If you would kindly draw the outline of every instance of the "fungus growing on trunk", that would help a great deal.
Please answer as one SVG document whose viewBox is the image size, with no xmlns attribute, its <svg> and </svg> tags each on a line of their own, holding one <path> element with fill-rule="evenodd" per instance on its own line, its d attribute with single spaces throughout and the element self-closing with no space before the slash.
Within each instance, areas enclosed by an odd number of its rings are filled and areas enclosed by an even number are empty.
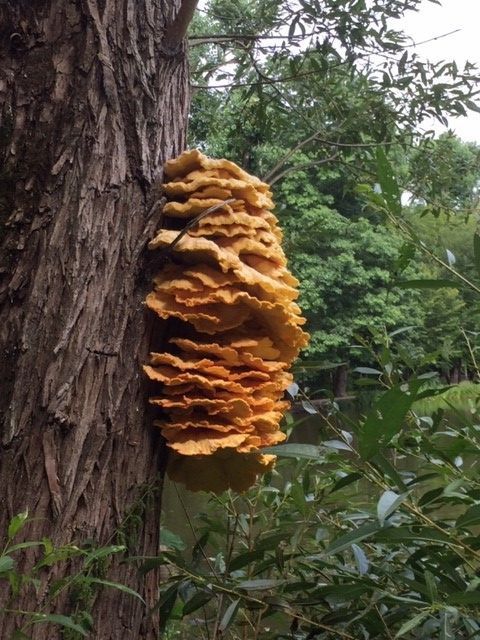
<svg viewBox="0 0 480 640">
<path fill-rule="evenodd" d="M 165 164 L 165 192 L 172 199 L 164 207 L 165 217 L 187 222 L 188 231 L 162 229 L 149 245 L 149 249 L 171 251 L 172 259 L 154 279 L 154 289 L 146 298 L 146 305 L 163 319 L 174 319 L 174 336 L 169 339 L 169 352 L 150 354 L 150 363 L 144 366 L 145 375 L 159 384 L 159 396 L 150 398 L 150 403 L 161 408 L 165 417 L 156 421 L 172 452 L 168 470 L 170 477 L 193 490 L 221 491 L 228 488 L 243 491 L 253 484 L 256 476 L 272 467 L 276 457 L 260 453 L 262 448 L 282 442 L 286 438 L 278 425 L 289 404 L 282 397 L 293 379 L 288 370 L 301 349 L 307 344 L 308 336 L 301 328 L 305 321 L 296 302 L 298 282 L 288 270 L 280 242 L 282 237 L 273 208 L 269 187 L 228 160 L 210 159 L 195 149 Z"/>
</svg>

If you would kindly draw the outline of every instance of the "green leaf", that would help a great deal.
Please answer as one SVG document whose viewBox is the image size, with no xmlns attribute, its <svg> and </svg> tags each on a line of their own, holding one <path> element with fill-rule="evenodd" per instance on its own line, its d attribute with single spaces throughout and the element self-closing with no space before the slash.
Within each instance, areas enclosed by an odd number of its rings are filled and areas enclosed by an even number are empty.
<svg viewBox="0 0 480 640">
<path fill-rule="evenodd" d="M 32 622 L 37 623 L 50 623 L 57 624 L 61 626 L 72 630 L 77 632 L 86 637 L 89 633 L 83 627 L 78 624 L 74 622 L 72 618 L 63 615 L 55 614 L 48 614 L 34 613 L 32 616 Z"/>
<path fill-rule="evenodd" d="M 394 492 L 390 490 L 386 490 L 381 496 L 377 504 L 377 515 L 380 525 L 383 527 L 387 517 L 392 514 L 405 499 L 407 496 L 407 494 L 403 494 L 399 495 Z"/>
<path fill-rule="evenodd" d="M 465 513 L 458 517 L 456 523 L 456 527 L 460 528 L 480 524 L 480 505 L 474 505 L 468 509 Z"/>
<path fill-rule="evenodd" d="M 408 621 L 402 625 L 398 632 L 395 636 L 395 638 L 399 638 L 414 629 L 421 625 L 425 619 L 429 616 L 428 612 L 424 611 L 416 615 Z"/>
<path fill-rule="evenodd" d="M 414 244 L 410 242 L 406 242 L 400 247 L 398 257 L 394 264 L 394 273 L 400 274 L 406 269 L 414 257 L 416 252 L 416 248 Z"/>
<path fill-rule="evenodd" d="M 377 147 L 377 170 L 379 182 L 382 190 L 382 194 L 387 204 L 390 211 L 396 215 L 400 214 L 402 209 L 401 202 L 401 194 L 391 165 L 383 148 L 381 147 Z"/>
<path fill-rule="evenodd" d="M 155 608 L 158 608 L 159 614 L 161 631 L 165 631 L 164 630 L 169 620 L 176 601 L 179 585 L 177 582 L 164 591 L 160 597 L 159 601 Z"/>
<path fill-rule="evenodd" d="M 413 529 L 407 526 L 400 526 L 398 527 L 391 527 L 380 529 L 375 535 L 375 541 L 382 542 L 387 544 L 391 543 L 406 542 L 411 542 L 415 543 L 419 541 L 425 541 L 439 543 L 451 542 L 449 536 L 435 529 L 428 527 L 416 527 Z"/>
<path fill-rule="evenodd" d="M 238 600 L 233 601 L 226 610 L 223 616 L 218 628 L 220 633 L 224 633 L 229 627 L 233 623 L 238 611 L 240 603 L 240 599 L 236 599 Z"/>
<path fill-rule="evenodd" d="M 424 574 L 425 582 L 427 589 L 430 601 L 433 605 L 438 599 L 438 593 L 437 586 L 434 575 L 429 571 L 425 569 Z"/>
<path fill-rule="evenodd" d="M 331 362 L 319 361 L 307 360 L 303 361 L 301 360 L 296 362 L 293 366 L 293 371 L 299 371 L 301 372 L 308 371 L 327 370 L 336 369 L 340 366 L 347 364 L 346 362 Z"/>
<path fill-rule="evenodd" d="M 332 489 L 330 493 L 332 493 L 351 484 L 355 482 L 363 477 L 360 473 L 356 472 L 352 472 L 341 478 L 336 482 Z"/>
<path fill-rule="evenodd" d="M 0 559 L 0 574 L 2 573 L 6 573 L 10 571 L 14 568 L 15 564 L 14 559 L 7 555 L 5 556 L 1 556 Z"/>
<path fill-rule="evenodd" d="M 422 495 L 418 501 L 418 506 L 424 506 L 437 501 L 439 497 L 443 495 L 444 487 L 438 487 L 438 488 L 430 490 L 426 492 Z"/>
<path fill-rule="evenodd" d="M 346 602 L 358 599 L 367 592 L 373 589 L 371 583 L 359 582 L 351 584 L 344 583 L 336 585 L 328 585 L 319 587 L 316 592 L 336 602 Z"/>
<path fill-rule="evenodd" d="M 192 562 L 197 565 L 205 553 L 204 549 L 208 541 L 210 535 L 210 531 L 206 530 L 200 537 L 196 542 L 193 548 L 192 553 Z"/>
<path fill-rule="evenodd" d="M 449 266 L 453 266 L 456 262 L 456 257 L 453 253 L 453 252 L 448 249 L 446 249 L 447 260 L 449 265 Z"/>
<path fill-rule="evenodd" d="M 291 444 L 277 445 L 277 446 L 262 448 L 262 453 L 274 454 L 280 457 L 294 458 L 297 459 L 301 458 L 306 459 L 318 459 L 322 457 L 319 447 L 313 445 L 303 444 L 295 444 Z"/>
<path fill-rule="evenodd" d="M 69 559 L 83 554 L 84 552 L 75 545 L 65 545 L 58 548 L 54 548 L 50 553 L 46 553 L 43 559 L 42 559 L 35 565 L 35 569 L 37 570 L 42 567 L 47 566 L 51 566 L 58 562 L 67 560 Z M 44 544 L 45 547 L 45 541 Z"/>
<path fill-rule="evenodd" d="M 474 260 L 475 266 L 478 273 L 480 276 L 480 234 L 475 232 L 473 240 Z"/>
<path fill-rule="evenodd" d="M 413 381 L 408 391 L 404 389 L 404 385 L 392 387 L 377 400 L 367 417 L 359 434 L 359 447 L 361 455 L 365 459 L 371 458 L 399 432 L 403 425 L 406 416 L 416 398 L 416 394 L 422 381 Z"/>
<path fill-rule="evenodd" d="M 34 547 L 43 546 L 43 542 L 33 541 L 24 541 L 26 542 L 16 544 L 9 547 L 8 548 L 8 552 L 11 553 L 20 550 Z"/>
<path fill-rule="evenodd" d="M 61 592 L 66 586 L 71 584 L 74 585 L 79 583 L 74 579 L 73 581 L 71 577 L 63 577 L 65 578 L 56 579 L 50 584 L 48 593 L 50 598 L 53 598 Z"/>
<path fill-rule="evenodd" d="M 475 102 L 474 101 L 469 99 L 465 99 L 464 103 L 467 108 L 474 111 L 478 113 L 480 113 L 480 105 Z"/>
<path fill-rule="evenodd" d="M 352 550 L 357 566 L 359 574 L 362 576 L 368 573 L 369 566 L 369 562 L 365 553 L 361 547 L 354 543 L 352 545 Z"/>
<path fill-rule="evenodd" d="M 335 439 L 333 440 L 327 440 L 322 442 L 322 447 L 329 449 L 337 450 L 342 451 L 353 451 L 351 446 L 344 442 L 340 440 Z"/>
<path fill-rule="evenodd" d="M 468 606 L 476 606 L 480 605 L 480 591 L 472 591 L 460 592 L 460 591 L 449 594 L 447 598 L 447 602 L 449 605 Z"/>
<path fill-rule="evenodd" d="M 255 590 L 266 590 L 274 588 L 286 582 L 284 580 L 270 579 L 257 579 L 255 580 L 247 580 L 239 583 L 235 586 L 240 589 L 257 591 Z"/>
<path fill-rule="evenodd" d="M 160 536 L 160 543 L 165 546 L 176 549 L 180 551 L 184 550 L 186 546 L 183 540 L 179 536 L 168 529 L 164 527 L 161 527 Z"/>
<path fill-rule="evenodd" d="M 379 453 L 373 457 L 372 461 L 390 480 L 396 484 L 399 489 L 403 492 L 407 492 L 408 488 L 405 484 L 401 476 L 389 460 L 383 454 Z"/>
<path fill-rule="evenodd" d="M 427 398 L 433 398 L 443 394 L 456 387 L 448 386 L 446 387 L 442 387 L 427 389 L 418 393 L 416 397 L 416 400 Z"/>
<path fill-rule="evenodd" d="M 441 612 L 440 636 L 439 640 L 455 640 L 451 626 L 450 621 L 450 617 L 446 611 Z"/>
<path fill-rule="evenodd" d="M 207 591 L 199 590 L 184 604 L 183 611 L 183 615 L 185 616 L 190 614 L 202 607 L 206 604 L 213 598 L 215 594 L 211 591 Z"/>
<path fill-rule="evenodd" d="M 294 482 L 291 487 L 290 494 L 292 498 L 293 503 L 298 510 L 301 514 L 305 514 L 308 510 L 308 506 L 306 502 L 305 495 L 302 487 L 299 482 Z"/>
<path fill-rule="evenodd" d="M 379 388 L 379 381 L 378 379 L 368 378 L 360 378 L 354 381 L 355 386 L 366 387 L 368 386 L 371 387 Z"/>
<path fill-rule="evenodd" d="M 369 537 L 379 531 L 381 527 L 377 522 L 369 522 L 339 537 L 330 544 L 324 552 L 326 556 L 338 553 L 350 547 L 353 543 L 357 543 Z"/>
<path fill-rule="evenodd" d="M 85 563 L 85 567 L 86 567 L 95 561 L 108 556 L 125 551 L 126 547 L 123 545 L 111 545 L 113 546 L 103 547 L 87 553 Z"/>
<path fill-rule="evenodd" d="M 353 369 L 353 372 L 359 373 L 367 375 L 375 375 L 377 376 L 382 375 L 382 371 L 375 369 L 367 367 L 357 367 Z"/>
<path fill-rule="evenodd" d="M 140 600 L 145 604 L 145 601 L 139 593 L 123 584 L 89 576 L 82 577 L 82 581 L 89 583 L 99 584 L 107 587 L 115 589 L 122 592 L 130 595 Z"/>
<path fill-rule="evenodd" d="M 460 284 L 458 282 L 446 279 L 411 279 L 413 280 L 396 281 L 396 286 L 407 289 L 428 289 L 451 288 L 459 288 Z"/>
<path fill-rule="evenodd" d="M 418 328 L 417 325 L 409 325 L 411 326 L 402 327 L 393 331 L 388 334 L 390 338 L 394 337 L 401 334 L 411 331 L 414 329 Z"/>
<path fill-rule="evenodd" d="M 139 573 L 143 575 L 163 565 L 168 564 L 169 560 L 175 561 L 176 559 L 172 558 L 170 554 L 166 553 L 162 553 L 158 556 L 145 558 L 140 558 L 144 561 L 141 564 L 138 569 Z"/>
<path fill-rule="evenodd" d="M 18 514 L 12 518 L 9 524 L 8 529 L 8 538 L 13 539 L 17 533 L 21 530 L 27 521 L 28 517 L 28 509 L 23 512 Z"/>
<path fill-rule="evenodd" d="M 286 537 L 284 532 L 279 532 L 266 536 L 262 537 L 255 542 L 255 551 L 276 549 L 281 542 L 285 541 L 285 537 Z"/>
<path fill-rule="evenodd" d="M 302 408 L 308 413 L 311 415 L 314 415 L 319 413 L 317 409 L 310 401 L 304 400 L 301 403 Z"/>
<path fill-rule="evenodd" d="M 229 571 L 235 571 L 257 560 L 262 560 L 265 554 L 265 550 L 264 549 L 260 550 L 256 550 L 247 552 L 240 554 L 231 560 L 228 567 Z"/>
</svg>

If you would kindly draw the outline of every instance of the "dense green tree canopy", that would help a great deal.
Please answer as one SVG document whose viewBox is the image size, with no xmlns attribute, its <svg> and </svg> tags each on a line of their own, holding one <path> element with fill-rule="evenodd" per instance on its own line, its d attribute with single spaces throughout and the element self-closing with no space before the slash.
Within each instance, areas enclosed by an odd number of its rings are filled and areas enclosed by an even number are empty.
<svg viewBox="0 0 480 640">
<path fill-rule="evenodd" d="M 418 218 L 428 210 L 473 211 L 477 196 L 479 150 L 475 145 L 467 145 L 452 136 L 443 136 L 437 141 L 418 137 L 415 131 L 425 117 L 462 113 L 475 94 L 473 70 L 468 64 L 461 73 L 453 64 L 424 63 L 411 52 L 405 35 L 395 30 L 395 19 L 408 10 L 418 9 L 420 2 L 370 3 L 306 2 L 242 3 L 220 0 L 212 1 L 197 22 L 191 39 L 196 87 L 190 126 L 190 141 L 213 155 L 228 157 L 273 184 L 279 217 L 285 230 L 285 244 L 292 268 L 301 281 L 301 300 L 313 338 L 305 356 L 317 360 L 344 361 L 356 334 L 365 335 L 375 327 L 414 326 L 403 338 L 404 347 L 446 367 L 466 352 L 463 329 L 472 330 L 474 319 L 466 307 L 468 293 L 454 289 L 415 291 L 396 287 L 397 279 L 446 277 L 441 268 L 414 250 L 405 263 L 406 271 L 398 272 L 400 253 L 410 242 L 392 227 L 385 226 L 383 216 L 357 194 L 357 185 L 362 182 L 375 184 L 377 169 L 375 149 L 381 144 L 390 156 L 401 184 L 416 195 L 407 222 L 445 258 L 447 248 L 458 257 L 458 267 L 471 262 L 463 242 L 471 246 L 472 226 L 461 228 L 462 241 L 448 247 L 441 246 L 436 219 Z"/>
<path fill-rule="evenodd" d="M 437 214 L 443 212 L 469 215 L 480 212 L 479 204 L 480 186 L 480 147 L 473 143 L 464 143 L 457 137 L 451 134 L 443 134 L 438 139 L 431 141 L 427 140 L 418 145 L 412 152 L 409 159 L 409 174 L 408 181 L 415 199 L 425 204 L 424 210 L 430 211 Z M 452 221 L 452 225 L 455 229 L 459 229 L 459 223 Z"/>
</svg>

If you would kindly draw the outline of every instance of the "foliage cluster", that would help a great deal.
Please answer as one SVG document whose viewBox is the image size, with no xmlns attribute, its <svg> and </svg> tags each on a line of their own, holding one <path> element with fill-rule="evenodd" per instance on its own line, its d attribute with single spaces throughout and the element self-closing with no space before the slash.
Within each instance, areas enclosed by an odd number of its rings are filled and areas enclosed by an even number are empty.
<svg viewBox="0 0 480 640">
<path fill-rule="evenodd" d="M 190 145 L 203 147 L 210 155 L 230 157 L 272 184 L 291 266 L 301 283 L 301 305 L 308 318 L 312 339 L 306 358 L 316 361 L 344 361 L 356 334 L 367 336 L 371 328 L 384 323 L 387 327 L 412 326 L 416 330 L 403 334 L 400 346 L 419 357 L 429 358 L 445 376 L 474 375 L 467 339 L 476 343 L 475 324 L 478 320 L 468 288 L 396 287 L 398 281 L 445 279 L 445 268 L 417 248 L 423 241 L 435 253 L 457 261 L 457 266 L 470 274 L 473 266 L 472 239 L 476 222 L 472 214 L 478 211 L 478 147 L 446 134 L 437 141 L 415 134 L 426 114 L 442 119 L 457 112 L 450 90 L 466 108 L 474 108 L 475 89 L 470 79 L 460 78 L 454 64 L 429 65 L 411 53 L 406 36 L 391 27 L 404 11 L 418 9 L 418 1 L 391 5 L 351 2 L 348 11 L 337 3 L 301 3 L 301 8 L 281 1 L 246 7 L 228 0 L 214 0 L 195 24 L 191 38 L 193 74 L 204 81 L 195 91 L 191 114 Z M 358 184 L 376 182 L 379 169 L 377 148 L 385 148 L 403 188 L 413 196 L 406 222 L 410 233 L 402 233 L 398 226 L 385 223 L 385 214 L 358 193 Z M 248 38 L 223 38 L 212 34 L 236 35 L 239 15 L 248 15 Z M 370 25 L 360 35 L 359 24 Z M 326 34 L 320 46 L 319 33 Z M 472 90 L 468 98 L 460 92 Z M 469 213 L 470 224 L 462 224 Z M 281 32 L 285 39 L 272 37 Z"/>
<path fill-rule="evenodd" d="M 307 399 L 302 402 L 321 439 L 321 444 L 289 444 L 275 447 L 275 453 L 286 458 L 277 471 L 244 496 L 227 495 L 216 499 L 191 522 L 194 544 L 191 556 L 178 531 L 170 531 L 165 551 L 157 561 L 170 567 L 170 577 L 162 589 L 161 608 L 171 638 L 188 638 L 194 626 L 202 638 L 309 639 L 313 638 L 418 639 L 463 639 L 479 637 L 480 593 L 477 574 L 480 551 L 478 532 L 480 521 L 478 466 L 480 441 L 479 386 L 463 391 L 460 407 L 468 397 L 468 411 L 462 412 L 451 393 L 431 386 L 432 372 L 425 371 L 402 383 L 404 365 L 395 354 L 394 339 L 386 334 L 372 344 L 365 344 L 378 369 L 362 368 L 359 378 L 380 392 L 364 417 L 355 421 L 332 401 L 320 415 Z M 452 415 L 439 406 L 431 415 L 423 412 L 427 405 L 443 398 Z M 288 429 L 295 432 L 299 425 L 291 421 Z"/>
<path fill-rule="evenodd" d="M 140 599 L 139 594 L 123 584 L 110 581 L 105 578 L 106 569 L 113 556 L 125 551 L 126 547 L 122 545 L 114 545 L 99 547 L 84 543 L 82 547 L 72 544 L 56 546 L 48 539 L 16 542 L 29 520 L 28 512 L 23 512 L 13 517 L 9 524 L 4 545 L 0 555 L 0 581 L 8 584 L 6 601 L 0 603 L 0 614 L 14 617 L 19 622 L 10 640 L 27 640 L 35 625 L 51 625 L 62 629 L 65 640 L 78 640 L 89 635 L 94 628 L 94 621 L 90 611 L 98 588 L 113 588 Z M 42 568 L 65 564 L 71 567 L 71 574 L 66 578 L 60 578 L 47 586 L 42 580 Z M 43 604 L 32 611 L 18 610 L 16 603 L 21 594 L 27 591 L 35 591 Z M 57 604 L 67 597 L 74 614 L 66 615 L 55 612 Z M 34 549 L 36 558 L 30 570 L 22 570 L 17 563 L 24 565 L 27 558 Z"/>
</svg>

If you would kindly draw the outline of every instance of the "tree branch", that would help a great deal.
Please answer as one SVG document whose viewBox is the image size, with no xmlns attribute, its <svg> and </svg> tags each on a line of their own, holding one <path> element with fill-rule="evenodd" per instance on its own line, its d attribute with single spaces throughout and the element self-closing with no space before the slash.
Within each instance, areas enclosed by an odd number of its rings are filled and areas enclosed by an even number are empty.
<svg viewBox="0 0 480 640">
<path fill-rule="evenodd" d="M 202 212 L 190 221 L 185 226 L 176 237 L 168 246 L 166 249 L 168 251 L 173 251 L 175 247 L 190 229 L 197 225 L 199 221 L 208 215 L 234 202 L 235 202 L 235 198 L 230 198 L 218 204 L 212 206 Z"/>
<path fill-rule="evenodd" d="M 211 85 L 213 86 L 192 84 L 191 87 L 194 89 L 202 89 L 213 90 L 225 88 L 236 88 L 254 86 L 261 84 L 272 85 L 278 83 L 286 82 L 292 80 L 296 80 L 302 77 L 318 74 L 318 71 L 314 70 L 298 74 L 275 79 L 264 76 L 259 80 L 255 82 L 235 83 L 230 83 Z"/>
<path fill-rule="evenodd" d="M 162 50 L 165 55 L 169 57 L 173 57 L 178 54 L 186 34 L 189 25 L 193 17 L 198 1 L 199 0 L 182 0 L 180 7 L 172 23 L 167 26 L 162 43 Z"/>
<path fill-rule="evenodd" d="M 308 37 L 315 35 L 320 32 L 315 31 L 307 34 L 289 36 L 288 34 L 271 35 L 253 34 L 241 34 L 237 35 L 231 34 L 209 34 L 193 36 L 189 36 L 189 41 L 193 47 L 205 44 L 215 44 L 230 43 L 233 41 L 248 41 L 269 40 L 273 40 L 277 42 L 284 40 L 291 42 L 295 40 L 302 40 Z"/>
<path fill-rule="evenodd" d="M 277 171 L 286 163 L 288 159 L 300 149 L 304 146 L 318 137 L 322 130 L 319 130 L 305 139 L 300 142 L 294 147 L 287 152 L 280 160 L 262 179 L 265 183 L 270 183 L 270 182 Z"/>
<path fill-rule="evenodd" d="M 323 31 L 319 30 L 315 30 L 305 34 L 292 35 L 284 34 L 275 35 L 251 34 L 242 34 L 238 35 L 230 34 L 209 34 L 190 36 L 188 41 L 194 46 L 198 46 L 204 44 L 217 44 L 228 43 L 234 41 L 244 41 L 273 40 L 277 41 L 286 40 L 290 42 L 297 40 L 302 40 L 315 35 L 319 35 Z M 454 34 L 460 31 L 460 29 L 456 29 L 418 42 L 413 41 L 409 44 L 404 46 L 403 49 L 415 47 L 434 41 L 439 40 Z"/>
<path fill-rule="evenodd" d="M 271 186 L 290 172 L 305 169 L 316 166 L 326 164 L 335 160 L 339 157 L 340 153 L 338 152 L 333 155 L 320 160 L 308 162 L 297 165 L 293 165 L 287 168 L 275 176 L 270 180 L 269 185 Z"/>
</svg>

